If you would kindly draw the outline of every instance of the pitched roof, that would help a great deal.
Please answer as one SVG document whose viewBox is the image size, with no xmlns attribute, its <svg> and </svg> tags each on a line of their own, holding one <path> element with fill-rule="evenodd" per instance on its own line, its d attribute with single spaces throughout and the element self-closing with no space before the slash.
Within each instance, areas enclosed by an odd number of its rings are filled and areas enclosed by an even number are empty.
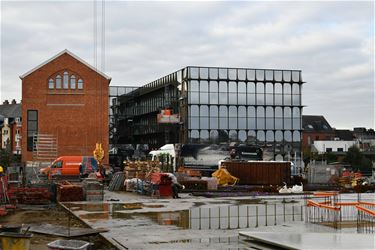
<svg viewBox="0 0 375 250">
<path fill-rule="evenodd" d="M 328 132 L 333 132 L 332 128 L 325 118 L 324 117 L 324 116 L 304 115 L 302 117 L 302 126 L 305 131 Z"/>
<path fill-rule="evenodd" d="M 69 51 L 70 50 L 65 49 L 51 58 L 42 63 L 24 74 L 19 77 L 22 79 L 29 75 L 40 68 L 52 61 L 64 54 L 67 54 L 71 56 L 85 65 L 96 72 L 101 75 L 108 80 L 111 80 L 111 77 L 100 71 L 76 55 Z"/>
<path fill-rule="evenodd" d="M 10 118 L 21 117 L 22 114 L 21 109 L 21 104 L 2 104 L 4 105 L 0 105 L 0 115 L 1 115 L 5 118 Z"/>
</svg>

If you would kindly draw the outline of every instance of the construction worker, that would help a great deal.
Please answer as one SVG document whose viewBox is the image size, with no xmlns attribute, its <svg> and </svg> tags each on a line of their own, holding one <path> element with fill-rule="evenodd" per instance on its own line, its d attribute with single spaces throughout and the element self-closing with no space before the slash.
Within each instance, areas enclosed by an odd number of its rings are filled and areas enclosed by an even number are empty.
<svg viewBox="0 0 375 250">
<path fill-rule="evenodd" d="M 178 194 L 180 190 L 185 189 L 185 186 L 180 184 L 181 183 L 178 183 L 176 176 L 172 173 L 166 173 L 169 178 L 171 179 L 172 184 L 171 188 L 172 186 L 172 193 L 173 191 L 172 195 L 174 199 L 179 198 L 181 198 Z"/>
</svg>

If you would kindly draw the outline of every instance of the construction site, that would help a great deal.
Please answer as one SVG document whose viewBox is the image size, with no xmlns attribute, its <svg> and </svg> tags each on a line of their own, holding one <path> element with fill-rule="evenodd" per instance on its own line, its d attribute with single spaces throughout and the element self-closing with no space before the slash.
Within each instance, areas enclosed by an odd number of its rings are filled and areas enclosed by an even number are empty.
<svg viewBox="0 0 375 250">
<path fill-rule="evenodd" d="M 214 170 L 173 165 L 173 157 L 160 154 L 152 160 L 128 160 L 123 162 L 123 169 L 116 171 L 102 164 L 104 154 L 101 145 L 97 144 L 92 157 L 64 156 L 58 157 L 48 165 L 36 165 L 37 160 L 20 169 L 9 167 L 2 175 L 0 231 L 2 249 L 276 249 L 342 249 L 349 245 L 359 249 L 374 249 L 375 217 L 374 186 L 364 184 L 361 176 L 345 176 L 335 185 L 311 185 L 301 176 L 292 176 L 291 162 L 249 161 L 238 159 L 233 148 Z M 56 141 L 44 135 L 37 135 L 35 139 L 34 159 L 56 158 L 56 152 L 52 148 Z M 347 238 L 360 240 L 360 244 L 351 242 Z M 317 239 L 323 239 L 322 245 L 315 245 Z"/>
<path fill-rule="evenodd" d="M 365 2 L 333 8 L 344 3 L 312 3 L 234 2 L 230 1 L 202 3 L 141 2 L 93 0 L 89 1 L 5 1 L 1 3 L 2 28 L 8 31 L 2 52 L 2 72 L 10 75 L 0 79 L 8 84 L 1 91 L 10 102 L 4 98 L 0 111 L 0 250 L 225 249 L 269 250 L 274 249 L 344 249 L 375 250 L 375 132 L 372 128 L 370 87 L 362 85 L 372 81 L 373 54 L 368 45 L 373 41 L 368 32 L 372 28 L 359 21 L 372 6 Z M 306 116 L 303 90 L 307 92 L 307 100 L 315 106 L 308 111 L 319 114 Z M 323 115 L 331 115 L 334 124 L 330 125 Z M 75 49 L 82 57 L 65 48 Z M 356 34 L 361 31 L 367 40 Z M 117 77 L 112 84 L 112 77 L 105 72 Z M 307 78 L 312 83 L 305 88 Z"/>
</svg>

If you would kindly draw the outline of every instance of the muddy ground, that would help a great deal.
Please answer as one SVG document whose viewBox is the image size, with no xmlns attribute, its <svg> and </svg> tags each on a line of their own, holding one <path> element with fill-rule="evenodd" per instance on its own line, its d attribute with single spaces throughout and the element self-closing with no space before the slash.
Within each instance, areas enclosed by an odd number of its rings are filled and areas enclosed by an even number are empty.
<svg viewBox="0 0 375 250">
<path fill-rule="evenodd" d="M 63 209 L 58 205 L 56 206 L 43 207 L 41 206 L 32 206 L 21 208 L 17 208 L 16 211 L 8 213 L 9 214 L 0 218 L 0 225 L 17 225 L 37 223 L 46 223 L 54 225 L 67 226 L 69 225 L 69 214 Z M 55 240 L 64 239 L 63 237 L 33 233 L 33 237 L 31 239 L 31 243 L 30 250 L 43 250 L 48 249 L 47 244 Z M 88 241 L 95 244 L 91 249 L 99 250 L 103 249 L 107 250 L 118 249 L 114 247 L 99 235 L 94 236 L 76 237 L 73 239 Z M 70 225 L 73 227 L 87 228 L 87 226 L 83 223 L 72 216 L 70 216 Z"/>
</svg>

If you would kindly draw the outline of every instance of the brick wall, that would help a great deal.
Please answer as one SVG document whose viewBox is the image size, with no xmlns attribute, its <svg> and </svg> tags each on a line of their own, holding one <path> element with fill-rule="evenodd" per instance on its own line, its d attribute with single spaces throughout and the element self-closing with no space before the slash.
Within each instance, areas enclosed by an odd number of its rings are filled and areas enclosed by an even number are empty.
<svg viewBox="0 0 375 250">
<path fill-rule="evenodd" d="M 109 142 L 108 127 L 108 98 L 109 84 L 110 80 L 98 73 L 67 53 L 63 54 L 26 76 L 22 80 L 22 161 L 32 161 L 32 152 L 27 151 L 27 110 L 38 110 L 38 132 L 45 134 L 52 134 L 56 136 L 58 141 L 58 156 L 69 155 L 92 155 L 96 142 L 102 142 L 105 153 L 105 163 L 108 163 L 108 146 Z M 79 77 L 83 80 L 83 89 L 49 89 L 48 84 L 49 79 L 55 79 L 58 74 L 62 76 L 66 70 L 69 74 L 69 78 L 72 74 L 76 76 L 76 88 Z"/>
</svg>

